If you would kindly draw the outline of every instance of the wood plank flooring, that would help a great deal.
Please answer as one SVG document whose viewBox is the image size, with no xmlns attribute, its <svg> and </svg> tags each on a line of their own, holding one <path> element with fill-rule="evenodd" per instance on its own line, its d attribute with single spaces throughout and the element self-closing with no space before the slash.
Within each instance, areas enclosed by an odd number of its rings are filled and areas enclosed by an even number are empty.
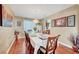
<svg viewBox="0 0 79 59">
<path fill-rule="evenodd" d="M 26 48 L 25 43 L 25 39 L 21 38 L 23 39 L 16 40 L 13 45 L 10 51 L 9 50 L 9 54 L 26 54 Z"/>
<path fill-rule="evenodd" d="M 72 49 L 67 47 L 60 44 L 59 45 L 56 50 L 56 54 L 78 54 L 78 53 L 73 51 Z"/>
<path fill-rule="evenodd" d="M 14 43 L 9 53 L 10 54 L 29 54 L 25 45 L 25 39 L 21 38 L 23 39 L 20 39 L 14 42 Z M 59 45 L 56 50 L 56 54 L 77 54 L 77 53 L 73 51 L 73 50 L 62 45 Z"/>
</svg>

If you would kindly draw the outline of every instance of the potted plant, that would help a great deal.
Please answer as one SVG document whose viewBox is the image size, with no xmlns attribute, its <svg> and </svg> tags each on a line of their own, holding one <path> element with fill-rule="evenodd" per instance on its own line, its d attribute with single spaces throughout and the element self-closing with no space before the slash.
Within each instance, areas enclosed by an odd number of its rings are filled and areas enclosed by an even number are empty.
<svg viewBox="0 0 79 59">
<path fill-rule="evenodd" d="M 34 27 L 33 29 L 36 33 L 37 28 L 38 27 Z"/>
<path fill-rule="evenodd" d="M 69 38 L 73 45 L 72 47 L 74 51 L 79 53 L 79 35 L 76 36 L 76 38 L 74 38 L 74 35 L 70 35 L 70 38 Z"/>
</svg>

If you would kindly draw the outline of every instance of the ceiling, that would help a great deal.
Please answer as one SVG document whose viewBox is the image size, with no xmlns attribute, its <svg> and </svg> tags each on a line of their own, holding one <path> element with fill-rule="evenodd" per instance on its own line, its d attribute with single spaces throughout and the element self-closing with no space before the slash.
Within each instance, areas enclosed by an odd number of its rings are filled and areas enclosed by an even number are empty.
<svg viewBox="0 0 79 59">
<path fill-rule="evenodd" d="M 35 18 L 40 19 L 48 16 L 60 11 L 67 8 L 72 6 L 72 4 L 9 4 L 8 6 L 11 8 L 15 15 L 15 16 L 19 16 L 31 18 Z"/>
</svg>

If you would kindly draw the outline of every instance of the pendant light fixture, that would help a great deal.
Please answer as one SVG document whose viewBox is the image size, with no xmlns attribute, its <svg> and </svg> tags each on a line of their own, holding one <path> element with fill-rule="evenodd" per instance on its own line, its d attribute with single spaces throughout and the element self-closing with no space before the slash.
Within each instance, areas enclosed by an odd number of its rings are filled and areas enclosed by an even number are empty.
<svg viewBox="0 0 79 59">
<path fill-rule="evenodd" d="M 39 20 L 38 19 L 34 19 L 33 22 L 35 23 L 39 23 Z"/>
</svg>

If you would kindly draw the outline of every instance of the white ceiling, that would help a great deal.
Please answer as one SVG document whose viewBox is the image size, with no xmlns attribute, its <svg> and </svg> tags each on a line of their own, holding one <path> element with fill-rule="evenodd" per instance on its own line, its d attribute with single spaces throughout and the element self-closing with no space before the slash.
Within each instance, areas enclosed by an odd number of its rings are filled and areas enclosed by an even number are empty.
<svg viewBox="0 0 79 59">
<path fill-rule="evenodd" d="M 12 9 L 16 16 L 21 16 L 31 18 L 36 18 L 40 19 L 53 14 L 57 12 L 67 8 L 73 5 L 69 4 L 9 4 L 9 7 Z"/>
</svg>

